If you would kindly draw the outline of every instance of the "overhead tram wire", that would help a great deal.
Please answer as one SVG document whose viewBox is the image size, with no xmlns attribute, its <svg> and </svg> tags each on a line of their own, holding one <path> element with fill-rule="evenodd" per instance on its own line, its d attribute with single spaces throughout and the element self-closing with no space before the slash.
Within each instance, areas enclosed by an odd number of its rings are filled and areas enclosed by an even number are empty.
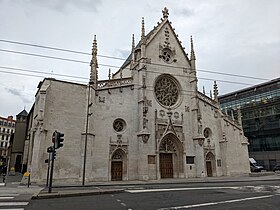
<svg viewBox="0 0 280 210">
<path fill-rule="evenodd" d="M 29 53 L 18 51 L 8 50 L 4 49 L 0 49 L 0 51 L 10 53 L 12 53 L 24 55 L 32 56 L 45 58 L 59 60 L 73 62 L 87 64 L 91 63 L 90 62 L 78 60 L 65 58 L 52 56 L 48 56 L 39 54 Z M 119 66 L 103 64 L 99 64 L 97 65 L 106 67 L 115 68 L 119 69 Z"/>
<path fill-rule="evenodd" d="M 10 74 L 16 75 L 19 76 L 36 77 L 39 78 L 47 78 L 43 75 L 40 75 L 28 74 L 16 72 L 13 72 L 0 70 L 1 73 Z M 66 81 L 73 82 L 78 83 L 76 82 L 81 83 L 85 83 L 85 81 L 73 80 L 69 79 L 65 79 Z"/>
<path fill-rule="evenodd" d="M 0 51 L 11 53 L 21 54 L 31 56 L 41 57 L 46 58 L 60 60 L 65 61 L 76 62 L 86 64 L 90 63 L 89 62 L 83 61 L 72 59 L 58 57 L 50 56 L 40 55 L 42 54 L 27 53 L 18 51 L 14 51 L 10 50 L 0 49 Z M 235 84 L 248 85 L 252 85 L 254 84 L 249 84 L 245 83 L 235 82 L 223 80 L 212 79 L 206 78 L 199 78 L 198 76 L 198 79 L 210 80 L 215 81 L 225 82 Z M 99 64 L 97 65 L 107 67 L 120 69 L 120 67 L 119 66 L 103 64 Z M 177 76 L 188 77 L 188 76 L 181 75 L 177 75 Z M 182 69 L 182 67 L 179 68 Z M 175 67 L 178 68 L 180 67 Z M 159 65 L 161 65 L 160 63 Z M 171 67 L 170 65 L 169 67 Z M 124 69 L 126 69 L 125 67 Z"/>
<path fill-rule="evenodd" d="M 66 52 L 79 54 L 86 55 L 91 55 L 91 53 L 84 52 L 80 51 L 66 49 L 53 47 L 40 45 L 27 43 L 14 41 L 0 39 L 0 42 L 3 42 L 15 44 L 28 46 L 47 49 L 53 50 Z M 127 60 L 124 58 L 120 58 L 112 56 L 100 55 L 96 55 L 100 57 L 113 59 L 118 60 Z"/>
<path fill-rule="evenodd" d="M 5 69 L 19 71 L 34 73 L 42 74 L 42 76 L 36 75 L 33 76 L 44 78 L 43 74 L 48 75 L 54 76 L 67 77 L 74 78 L 88 80 L 88 78 L 84 77 L 75 76 L 73 75 L 59 74 L 43 72 L 26 69 L 20 68 L 8 67 L 4 66 L 0 66 L 1 69 Z M 214 79 L 208 78 L 198 77 L 198 79 L 204 80 L 221 82 L 234 84 L 243 85 L 255 85 L 253 84 L 238 82 L 224 80 Z M 0 69 L 0 73 L 1 72 L 5 73 L 18 74 L 13 72 L 2 71 Z M 176 74 L 173 76 L 179 76 L 184 77 L 191 78 L 191 76 L 177 75 Z M 28 76 L 29 74 L 18 73 L 19 76 L 20 75 Z M 83 81 L 74 80 L 71 80 L 67 79 L 68 81 L 81 82 Z M 157 73 L 159 72 L 151 71 L 147 71 L 153 73 Z M 34 75 L 29 75 L 32 76 Z"/>
<path fill-rule="evenodd" d="M 79 54 L 86 55 L 91 55 L 90 53 L 79 51 L 66 49 L 53 47 L 41 45 L 34 44 L 22 42 L 12 41 L 10 40 L 0 39 L 0 42 L 3 42 L 15 44 L 28 46 L 47 49 L 53 50 L 66 52 Z M 219 72 L 201 69 L 196 69 L 196 70 L 201 72 L 208 73 L 223 75 L 228 76 L 239 77 L 243 78 L 260 80 L 265 81 L 269 81 L 269 79 L 267 79 L 256 77 L 251 76 L 241 75 L 230 73 Z M 105 58 L 106 58 L 112 59 L 125 61 L 128 59 L 116 57 L 112 56 L 102 55 L 98 54 L 97 56 Z M 166 67 L 175 68 L 184 68 L 186 67 L 181 67 L 169 65 L 160 64 L 154 63 L 149 63 L 152 65 L 162 66 Z M 116 68 L 121 68 L 119 67 L 105 65 L 102 66 Z M 73 60 L 73 62 L 79 62 L 77 61 Z M 129 61 L 131 61 L 131 60 L 127 60 Z"/>
<path fill-rule="evenodd" d="M 0 66 L 1 69 L 6 69 L 18 71 L 28 72 L 33 73 L 44 74 L 54 76 L 52 75 L 57 76 L 67 77 L 74 78 L 83 79 L 87 79 L 89 78 L 77 76 L 71 75 L 62 74 L 52 73 L 45 72 L 32 70 L 20 68 L 10 67 L 4 66 Z"/>
</svg>

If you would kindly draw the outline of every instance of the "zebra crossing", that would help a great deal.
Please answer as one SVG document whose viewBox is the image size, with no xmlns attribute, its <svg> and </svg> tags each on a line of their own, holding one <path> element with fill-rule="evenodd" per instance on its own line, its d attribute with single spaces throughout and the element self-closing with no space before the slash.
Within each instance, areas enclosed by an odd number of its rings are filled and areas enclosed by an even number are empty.
<svg viewBox="0 0 280 210">
<path fill-rule="evenodd" d="M 19 198 L 20 194 L 16 193 L 1 193 L 0 196 L 0 210 L 6 209 L 7 210 L 24 210 L 24 207 L 28 205 L 29 203 L 30 202 L 24 201 L 19 200 Z"/>
</svg>

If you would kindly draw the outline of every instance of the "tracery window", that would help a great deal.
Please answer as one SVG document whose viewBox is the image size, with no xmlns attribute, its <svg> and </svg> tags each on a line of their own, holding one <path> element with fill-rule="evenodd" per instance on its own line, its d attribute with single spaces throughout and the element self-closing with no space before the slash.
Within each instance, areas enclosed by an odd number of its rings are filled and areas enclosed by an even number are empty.
<svg viewBox="0 0 280 210">
<path fill-rule="evenodd" d="M 163 60 L 167 63 L 170 63 L 172 60 L 172 56 L 173 58 L 171 51 L 167 49 L 164 49 L 161 56 Z"/>
<path fill-rule="evenodd" d="M 169 152 L 176 152 L 176 147 L 171 139 L 167 138 L 165 138 L 160 145 L 160 151 Z"/>
<path fill-rule="evenodd" d="M 120 119 L 116 119 L 113 123 L 113 127 L 116 132 L 120 132 L 124 130 L 125 129 L 125 125 L 126 125 L 124 120 Z"/>
<path fill-rule="evenodd" d="M 122 156 L 120 152 L 118 151 L 116 151 L 112 157 L 112 160 L 117 161 L 121 161 L 122 160 Z"/>
<path fill-rule="evenodd" d="M 204 137 L 206 138 L 210 138 L 212 133 L 210 129 L 209 128 L 205 128 L 204 131 Z"/>
<path fill-rule="evenodd" d="M 158 101 L 161 105 L 167 106 L 169 107 L 175 105 L 179 98 L 179 88 L 174 78 L 168 75 L 161 75 L 157 80 L 154 89 L 155 94 Z"/>
</svg>

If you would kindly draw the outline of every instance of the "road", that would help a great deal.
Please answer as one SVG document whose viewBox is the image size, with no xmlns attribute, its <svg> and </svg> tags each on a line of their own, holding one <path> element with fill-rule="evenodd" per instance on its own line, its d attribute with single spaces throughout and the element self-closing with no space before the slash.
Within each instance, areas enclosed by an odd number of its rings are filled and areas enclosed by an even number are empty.
<svg viewBox="0 0 280 210">
<path fill-rule="evenodd" d="M 122 193 L 75 197 L 34 200 L 33 199 L 25 209 L 27 210 L 44 209 L 50 210 L 54 209 L 65 210 L 85 209 L 98 210 L 156 210 L 187 209 L 203 209 L 207 210 L 216 209 L 244 210 L 257 209 L 274 209 L 280 209 L 280 185 L 279 181 L 259 181 L 255 182 L 236 182 L 214 183 L 197 183 L 175 184 L 132 185 L 122 186 L 114 186 L 117 188 L 125 188 L 126 190 Z M 104 186 L 105 189 L 111 186 Z"/>
<path fill-rule="evenodd" d="M 0 209 L 15 209 L 17 210 L 24 209 L 25 206 L 28 205 L 29 202 L 32 196 L 32 194 L 28 194 L 10 193 L 5 193 L 1 192 L 0 195 Z"/>
</svg>

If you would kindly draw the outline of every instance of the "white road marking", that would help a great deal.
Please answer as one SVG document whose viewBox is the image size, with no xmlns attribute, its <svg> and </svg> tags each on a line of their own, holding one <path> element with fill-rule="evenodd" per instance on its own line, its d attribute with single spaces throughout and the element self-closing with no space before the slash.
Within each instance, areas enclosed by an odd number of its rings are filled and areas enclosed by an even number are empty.
<svg viewBox="0 0 280 210">
<path fill-rule="evenodd" d="M 126 204 L 124 203 L 119 203 L 123 206 L 126 206 Z"/>
<path fill-rule="evenodd" d="M 0 192 L 0 197 L 3 196 L 11 196 L 16 197 L 14 196 L 19 196 L 19 194 L 17 193 L 7 193 L 1 194 Z"/>
<path fill-rule="evenodd" d="M 24 208 L 20 208 L 12 209 L 8 208 L 10 209 L 0 209 L 3 210 L 24 210 Z"/>
<path fill-rule="evenodd" d="M 121 200 L 117 199 L 115 199 L 119 202 L 121 202 Z"/>
<path fill-rule="evenodd" d="M 268 195 L 266 196 L 261 196 L 245 198 L 241 199 L 237 199 L 225 201 L 214 202 L 208 203 L 197 204 L 182 206 L 173 207 L 165 208 L 161 208 L 157 210 L 166 210 L 181 209 L 192 208 L 206 206 L 221 204 L 228 203 L 240 202 L 242 201 L 253 200 L 267 198 L 275 196 L 273 195 Z"/>
<path fill-rule="evenodd" d="M 0 200 L 9 199 L 13 199 L 15 197 L 9 196 L 4 196 L 2 197 L 1 195 Z"/>
<path fill-rule="evenodd" d="M 0 183 L 0 186 L 5 186 L 5 183 Z"/>
<path fill-rule="evenodd" d="M 23 206 L 28 205 L 29 202 L 2 202 L 1 201 L 0 206 Z"/>
<path fill-rule="evenodd" d="M 126 192 L 133 193 L 137 193 L 154 192 L 163 192 L 174 191 L 178 191 L 195 190 L 206 190 L 213 189 L 211 190 L 220 189 L 239 189 L 239 187 L 200 187 L 196 188 L 180 188 L 164 189 L 151 189 L 135 190 L 126 190 Z"/>
</svg>

